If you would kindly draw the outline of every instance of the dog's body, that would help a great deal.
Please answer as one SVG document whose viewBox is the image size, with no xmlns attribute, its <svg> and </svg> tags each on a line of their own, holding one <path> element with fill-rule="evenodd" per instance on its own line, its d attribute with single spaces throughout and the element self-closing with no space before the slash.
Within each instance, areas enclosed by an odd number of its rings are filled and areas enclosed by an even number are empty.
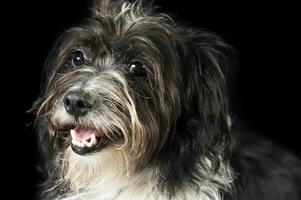
<svg viewBox="0 0 301 200">
<path fill-rule="evenodd" d="M 233 133 L 235 134 L 236 144 L 236 150 L 232 158 L 231 166 L 235 172 L 236 176 L 234 183 L 234 193 L 226 199 L 235 200 L 251 200 L 253 199 L 264 200 L 301 199 L 301 186 L 300 188 L 301 174 L 301 163 L 299 159 L 288 151 L 283 149 L 264 138 L 253 132 L 246 131 L 241 127 L 233 127 Z"/>
<path fill-rule="evenodd" d="M 47 180 L 40 199 L 126 200 L 188 200 L 192 199 L 205 200 L 237 199 L 241 200 L 262 199 L 285 199 L 296 200 L 301 198 L 299 186 L 301 182 L 300 162 L 293 156 L 267 142 L 257 142 L 252 139 L 240 140 L 234 145 L 232 122 L 229 116 L 226 84 L 224 74 L 225 67 L 229 66 L 228 58 L 232 52 L 232 48 L 214 34 L 204 31 L 178 27 L 169 16 L 162 14 L 155 14 L 149 6 L 143 7 L 141 1 L 132 4 L 119 0 L 101 0 L 93 2 L 92 17 L 82 24 L 67 31 L 59 38 L 45 65 L 45 74 L 42 94 L 33 107 L 37 110 L 37 126 L 47 174 Z M 238 131 L 241 136 L 243 131 Z"/>
</svg>

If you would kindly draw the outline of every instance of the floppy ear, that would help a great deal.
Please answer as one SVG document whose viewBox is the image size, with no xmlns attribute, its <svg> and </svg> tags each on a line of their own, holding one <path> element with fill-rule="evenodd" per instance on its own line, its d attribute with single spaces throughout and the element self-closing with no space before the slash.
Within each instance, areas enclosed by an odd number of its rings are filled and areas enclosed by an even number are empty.
<svg viewBox="0 0 301 200">
<path fill-rule="evenodd" d="M 184 52 L 182 63 L 183 78 L 184 88 L 182 100 L 182 113 L 185 117 L 181 120 L 186 121 L 184 127 L 195 134 L 191 136 L 194 138 L 193 144 L 199 145 L 199 152 L 212 162 L 213 167 L 218 167 L 220 163 L 221 159 L 226 159 L 230 157 L 233 141 L 230 132 L 230 119 L 228 111 L 228 96 L 227 85 L 224 74 L 230 64 L 230 59 L 234 54 L 234 50 L 221 39 L 217 36 L 209 32 L 189 30 L 180 30 L 182 37 Z"/>
<path fill-rule="evenodd" d="M 42 72 L 41 78 L 40 89 L 40 93 L 38 97 L 34 103 L 33 102 L 32 108 L 28 111 L 30 112 L 37 115 L 42 104 L 47 96 L 47 94 L 49 91 L 49 86 L 55 75 L 55 70 L 56 70 L 58 66 L 62 65 L 63 61 L 67 58 L 59 55 L 65 55 L 61 53 L 72 43 L 69 39 L 68 41 L 68 36 L 75 34 L 70 30 L 74 30 L 73 29 L 69 29 L 61 34 L 55 42 L 48 54 L 47 58 L 45 60 Z M 37 116 L 39 121 L 40 117 L 41 116 Z M 65 48 L 63 47 L 66 46 Z"/>
<path fill-rule="evenodd" d="M 40 156 L 39 157 L 38 166 L 42 176 L 45 176 L 52 167 L 51 165 L 54 157 L 54 150 L 52 147 L 51 141 L 48 129 L 48 116 L 44 112 L 40 110 L 42 104 L 47 96 L 48 85 L 54 73 L 56 67 L 60 61 L 57 56 L 60 50 L 59 47 L 64 40 L 65 32 L 57 39 L 54 45 L 51 49 L 45 61 L 42 73 L 40 87 L 40 93 L 37 98 L 32 105 L 31 109 L 28 112 L 33 115 L 35 119 L 34 126 L 34 130 L 36 133 L 36 139 L 38 151 Z"/>
</svg>

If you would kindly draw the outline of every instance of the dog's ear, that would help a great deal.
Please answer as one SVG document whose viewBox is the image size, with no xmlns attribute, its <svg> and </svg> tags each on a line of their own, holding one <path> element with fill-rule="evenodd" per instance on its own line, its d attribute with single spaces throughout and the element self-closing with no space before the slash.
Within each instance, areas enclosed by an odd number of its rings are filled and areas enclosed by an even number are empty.
<svg viewBox="0 0 301 200">
<path fill-rule="evenodd" d="M 51 72 L 53 69 L 53 61 L 54 63 L 56 59 L 52 59 L 53 57 L 55 47 L 49 53 L 44 64 L 44 66 L 42 72 L 40 83 L 40 92 L 37 98 L 33 103 L 31 107 L 27 112 L 27 113 L 36 114 L 39 109 L 40 106 L 45 99 L 45 95 L 46 93 L 49 80 L 51 77 L 52 72 Z"/>
<path fill-rule="evenodd" d="M 180 30 L 182 37 L 181 41 L 185 41 L 183 45 L 182 51 L 184 55 L 182 62 L 183 67 L 182 72 L 184 87 L 182 102 L 182 111 L 186 118 L 191 120 L 185 123 L 190 124 L 190 128 L 199 129 L 192 131 L 198 134 L 193 136 L 196 144 L 200 144 L 200 151 L 210 160 L 219 163 L 218 158 L 227 158 L 230 156 L 233 142 L 230 132 L 230 120 L 228 108 L 228 93 L 225 73 L 231 64 L 231 60 L 234 56 L 234 51 L 232 47 L 227 44 L 220 38 L 214 34 L 205 31 L 185 30 Z M 195 124 L 193 127 L 191 124 Z"/>
<path fill-rule="evenodd" d="M 49 164 L 51 161 L 54 152 L 51 146 L 50 136 L 48 131 L 47 120 L 47 115 L 41 111 L 41 106 L 45 100 L 47 96 L 49 82 L 53 78 L 55 70 L 61 60 L 60 60 L 58 55 L 60 51 L 60 47 L 66 37 L 66 33 L 63 33 L 57 40 L 49 52 L 47 58 L 45 59 L 44 66 L 42 72 L 40 86 L 40 92 L 37 99 L 34 102 L 28 113 L 32 114 L 35 118 L 34 127 L 36 134 L 36 140 L 38 145 L 38 149 L 40 156 L 39 164 L 40 170 L 48 170 Z"/>
</svg>

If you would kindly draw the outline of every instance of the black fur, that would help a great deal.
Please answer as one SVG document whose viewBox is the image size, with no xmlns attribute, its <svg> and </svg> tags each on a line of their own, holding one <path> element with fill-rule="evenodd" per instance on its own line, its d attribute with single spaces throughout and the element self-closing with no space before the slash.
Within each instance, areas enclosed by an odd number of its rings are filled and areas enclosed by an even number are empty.
<svg viewBox="0 0 301 200">
<path fill-rule="evenodd" d="M 137 113 L 144 130 L 148 131 L 144 136 L 142 141 L 135 141 L 137 136 L 131 132 L 122 134 L 130 138 L 126 151 L 129 156 L 133 156 L 132 169 L 134 174 L 142 172 L 147 169 L 156 169 L 162 175 L 157 184 L 160 191 L 169 193 L 168 199 L 172 199 L 177 192 L 188 185 L 198 191 L 198 184 L 206 180 L 206 173 L 217 173 L 222 166 L 227 166 L 230 162 L 236 176 L 233 192 L 224 190 L 221 185 L 221 192 L 226 199 L 247 200 L 277 200 L 284 199 L 301 200 L 301 163 L 296 157 L 267 141 L 251 134 L 245 134 L 243 130 L 230 127 L 227 86 L 225 78 L 225 74 L 230 64 L 229 60 L 233 55 L 233 49 L 220 38 L 214 34 L 206 31 L 180 27 L 171 20 L 155 14 L 151 8 L 144 9 L 140 0 L 135 11 L 137 16 L 148 16 L 147 20 L 131 24 L 123 38 L 123 26 L 130 21 L 125 14 L 118 20 L 113 19 L 119 12 L 123 1 L 104 1 L 95 1 L 97 5 L 92 11 L 93 16 L 78 26 L 67 31 L 58 39 L 45 64 L 41 95 L 33 106 L 37 112 L 37 129 L 44 165 L 47 180 L 44 190 L 53 187 L 56 180 L 65 176 L 59 168 L 62 154 L 70 145 L 71 138 L 65 131 L 79 125 L 78 119 L 68 124 L 54 124 L 52 117 L 57 104 L 61 103 L 60 99 L 69 91 L 72 85 L 83 85 L 91 79 L 104 72 L 111 70 L 122 75 L 131 89 L 129 93 L 137 109 Z M 95 73 L 79 71 L 73 75 L 71 58 L 76 48 L 82 48 L 89 60 L 89 67 L 96 71 Z M 139 77 L 134 77 L 128 74 L 127 64 L 138 61 L 148 66 L 146 73 Z M 126 116 L 130 122 L 131 114 L 122 106 L 109 107 L 102 102 L 100 106 L 95 109 L 104 109 L 112 111 L 102 115 L 111 117 L 115 112 Z M 63 195 L 70 189 L 67 182 L 40 198 L 51 199 Z M 118 95 L 123 96 L 126 92 L 120 83 L 112 78 L 106 82 L 120 89 Z M 125 125 L 113 128 L 115 132 L 120 132 L 121 128 L 132 130 L 129 122 L 125 121 Z M 104 64 L 108 54 L 116 59 L 108 66 Z M 95 98 L 99 100 L 105 94 L 97 94 Z M 211 162 L 211 168 L 206 165 L 206 158 Z M 136 159 L 137 149 L 141 156 Z M 144 43 L 136 38 L 144 38 Z M 203 169 L 199 171 L 199 163 Z"/>
<path fill-rule="evenodd" d="M 233 195 L 226 198 L 226 199 L 245 200 L 251 200 L 255 199 L 266 200 L 282 200 L 286 199 L 299 200 L 301 199 L 301 165 L 300 158 L 288 151 L 276 145 L 270 141 L 264 138 L 257 133 L 243 129 L 241 125 L 237 125 L 233 127 L 233 133 L 235 133 L 237 146 L 232 159 L 232 165 L 236 173 L 235 189 Z"/>
</svg>

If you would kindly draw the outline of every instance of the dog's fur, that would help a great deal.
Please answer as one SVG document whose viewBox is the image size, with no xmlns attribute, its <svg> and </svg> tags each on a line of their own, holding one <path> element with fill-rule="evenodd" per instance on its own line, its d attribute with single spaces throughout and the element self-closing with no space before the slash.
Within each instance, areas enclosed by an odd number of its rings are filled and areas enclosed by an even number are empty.
<svg viewBox="0 0 301 200">
<path fill-rule="evenodd" d="M 274 200 L 287 199 L 294 200 L 301 199 L 301 164 L 295 157 L 267 142 L 256 142 L 253 137 L 249 139 L 241 139 L 234 145 L 233 129 L 228 109 L 228 97 L 224 73 L 230 64 L 229 59 L 233 52 L 232 48 L 216 35 L 205 31 L 178 26 L 168 15 L 155 13 L 154 9 L 141 1 L 130 3 L 120 0 L 98 0 L 93 3 L 92 16 L 79 25 L 68 30 L 60 36 L 46 62 L 41 95 L 34 105 L 37 117 L 36 122 L 47 181 L 43 185 L 43 190 L 40 195 L 41 199 L 123 200 L 189 200 L 254 199 L 258 200 L 263 199 Z M 69 130 L 79 126 L 99 131 L 105 134 L 101 141 L 102 145 L 87 154 L 79 155 L 72 147 Z M 77 117 L 69 114 L 64 107 L 63 99 L 68 92 L 81 90 L 95 101 L 91 110 L 83 116 Z M 83 55 L 86 61 L 78 66 L 71 60 L 79 50 Z M 140 72 L 133 72 L 131 67 L 134 63 L 141 67 Z"/>
</svg>

